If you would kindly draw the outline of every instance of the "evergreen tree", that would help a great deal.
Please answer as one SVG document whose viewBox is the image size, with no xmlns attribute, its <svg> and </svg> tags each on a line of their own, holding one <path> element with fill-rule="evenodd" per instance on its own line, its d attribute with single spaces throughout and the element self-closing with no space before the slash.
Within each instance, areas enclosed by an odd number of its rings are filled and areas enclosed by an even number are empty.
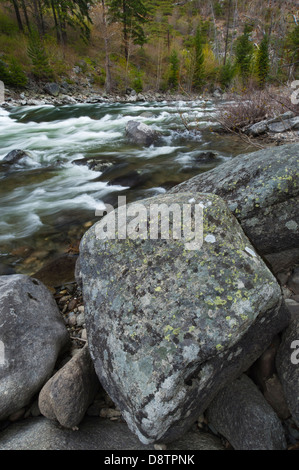
<svg viewBox="0 0 299 470">
<path fill-rule="evenodd" d="M 142 45 L 146 43 L 146 38 L 143 25 L 147 20 L 147 10 L 143 1 L 144 0 L 107 0 L 108 12 L 108 16 L 111 22 L 119 22 L 122 24 L 124 49 L 126 61 L 128 60 L 129 54 L 129 43 L 131 39 L 134 44 Z"/>
<path fill-rule="evenodd" d="M 168 81 L 168 85 L 170 89 L 177 90 L 179 83 L 179 59 L 178 54 L 176 50 L 173 50 L 170 57 L 170 71 Z"/>
<path fill-rule="evenodd" d="M 220 74 L 219 78 L 222 88 L 227 89 L 231 83 L 233 78 L 235 74 L 235 69 L 234 65 L 229 61 L 231 60 L 226 60 L 226 63 L 222 66 L 220 70 Z"/>
<path fill-rule="evenodd" d="M 198 27 L 196 31 L 196 32 L 194 40 L 194 68 L 193 85 L 196 90 L 200 90 L 202 87 L 204 83 L 204 61 L 203 46 L 203 42 L 202 33 L 200 27 Z"/>
<path fill-rule="evenodd" d="M 269 57 L 269 40 L 267 35 L 264 35 L 257 53 L 257 70 L 258 80 L 261 87 L 264 87 L 268 77 L 269 73 L 270 64 Z"/>
<path fill-rule="evenodd" d="M 47 78 L 53 78 L 53 72 L 49 64 L 49 60 L 44 46 L 42 41 L 37 31 L 34 31 L 30 34 L 29 41 L 27 52 L 32 62 L 33 66 L 33 73 L 35 77 L 40 79 Z"/>
<path fill-rule="evenodd" d="M 286 38 L 285 45 L 288 52 L 289 60 L 290 64 L 289 62 L 290 72 L 294 67 L 294 71 L 299 69 L 299 24 L 298 24 L 290 31 Z"/>
<path fill-rule="evenodd" d="M 250 72 L 252 61 L 253 55 L 253 51 L 254 47 L 250 39 L 251 29 L 249 25 L 245 25 L 243 35 L 239 37 L 236 41 L 236 47 L 235 51 L 236 55 L 236 63 L 239 69 L 240 74 L 244 82 L 248 79 Z"/>
</svg>

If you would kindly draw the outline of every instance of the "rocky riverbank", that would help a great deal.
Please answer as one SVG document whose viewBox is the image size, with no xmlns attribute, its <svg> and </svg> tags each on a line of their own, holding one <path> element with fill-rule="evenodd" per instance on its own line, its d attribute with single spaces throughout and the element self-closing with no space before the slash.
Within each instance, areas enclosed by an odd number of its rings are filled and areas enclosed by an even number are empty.
<svg viewBox="0 0 299 470">
<path fill-rule="evenodd" d="M 194 94 L 190 95 L 175 93 L 165 93 L 151 92 L 137 93 L 133 90 L 129 88 L 122 94 L 115 93 L 111 94 L 107 94 L 101 90 L 98 90 L 87 86 L 73 85 L 63 82 L 62 84 L 54 83 L 47 83 L 41 86 L 36 85 L 23 91 L 17 91 L 13 89 L 5 89 L 5 101 L 1 106 L 9 108 L 17 106 L 35 106 L 52 105 L 57 106 L 81 103 L 93 104 L 96 103 L 106 103 L 123 102 L 132 103 L 136 102 L 171 101 L 192 101 L 201 97 Z M 213 96 L 206 96 L 206 100 L 212 98 Z M 214 97 L 221 96 L 216 93 Z"/>
<path fill-rule="evenodd" d="M 222 449 L 299 449 L 299 412 L 298 405 L 299 371 L 297 342 L 299 337 L 298 143 L 241 156 L 174 188 L 168 194 L 156 197 L 158 203 L 200 202 L 204 209 L 204 243 L 200 254 L 188 251 L 174 240 L 116 240 L 104 242 L 93 235 L 97 226 L 90 227 L 81 242 L 79 259 L 75 254 L 64 282 L 55 281 L 53 265 L 32 277 L 18 275 L 0 276 L 1 372 L 0 391 L 0 449 L 167 449 L 171 450 Z"/>
</svg>

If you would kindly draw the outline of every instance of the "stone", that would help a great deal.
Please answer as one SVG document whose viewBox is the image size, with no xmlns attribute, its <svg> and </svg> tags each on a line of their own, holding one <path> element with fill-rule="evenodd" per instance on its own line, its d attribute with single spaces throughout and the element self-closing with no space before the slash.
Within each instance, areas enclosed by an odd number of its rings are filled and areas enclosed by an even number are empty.
<svg viewBox="0 0 299 470">
<path fill-rule="evenodd" d="M 147 180 L 148 182 L 149 174 L 142 174 L 140 171 L 134 170 L 131 171 L 125 174 L 114 178 L 109 182 L 109 186 L 114 185 L 119 185 L 124 187 L 135 188 L 142 186 Z"/>
<path fill-rule="evenodd" d="M 159 133 L 146 124 L 131 120 L 127 124 L 125 129 L 127 138 L 134 143 L 146 146 L 150 146 L 157 141 L 159 137 Z"/>
<path fill-rule="evenodd" d="M 69 337 L 56 303 L 53 297 L 46 287 L 39 281 L 24 275 L 0 276 L 0 344 L 3 348 L 2 361 L 0 356 L 0 420 L 18 411 L 29 403 L 31 399 L 42 387 L 51 375 L 59 355 L 69 343 Z"/>
<path fill-rule="evenodd" d="M 116 162 L 114 161 L 97 158 L 91 158 L 85 157 L 83 158 L 77 159 L 72 161 L 73 164 L 80 165 L 88 166 L 88 168 L 93 170 L 96 171 L 104 173 L 106 170 L 110 169 L 115 166 Z"/>
<path fill-rule="evenodd" d="M 72 429 L 78 426 L 84 416 L 86 411 L 95 397 L 100 385 L 97 377 L 94 368 L 87 346 L 85 346 L 52 377 L 43 387 L 39 395 L 39 407 L 41 414 L 50 419 L 55 419 L 64 427 Z"/>
<path fill-rule="evenodd" d="M 293 299 L 290 298 L 285 300 L 286 305 L 292 316 L 297 315 L 299 316 L 299 303 Z"/>
<path fill-rule="evenodd" d="M 289 119 L 283 119 L 279 122 L 274 122 L 267 125 L 268 130 L 273 133 L 279 133 L 291 130 L 294 130 L 299 129 L 299 116 Z"/>
<path fill-rule="evenodd" d="M 291 289 L 294 294 L 297 295 L 299 294 L 299 266 L 295 267 L 288 281 L 287 286 L 290 290 Z"/>
<path fill-rule="evenodd" d="M 215 193 L 227 201 L 230 209 L 240 222 L 244 231 L 260 254 L 265 255 L 282 252 L 286 250 L 298 253 L 299 233 L 299 213 L 298 209 L 299 201 L 299 143 L 269 148 L 245 155 L 238 156 L 218 166 L 212 170 L 194 177 L 172 188 L 168 193 L 190 192 L 194 193 L 198 192 Z"/>
<path fill-rule="evenodd" d="M 291 322 L 284 332 L 282 338 L 281 344 L 277 354 L 276 361 L 277 373 L 283 388 L 286 401 L 292 416 L 297 426 L 299 426 L 299 392 L 298 394 L 299 386 L 299 314 L 293 315 L 293 317 Z"/>
<path fill-rule="evenodd" d="M 199 151 L 194 158 L 195 161 L 201 163 L 205 162 L 209 162 L 213 161 L 219 157 L 219 155 L 217 152 L 211 151 Z"/>
<path fill-rule="evenodd" d="M 145 239 L 133 232 L 133 238 L 121 239 L 102 239 L 99 234 L 108 216 L 89 229 L 81 240 L 77 276 L 82 286 L 89 348 L 100 382 L 121 411 L 130 428 L 143 443 L 171 442 L 184 434 L 196 419 L 207 407 L 218 390 L 250 367 L 270 344 L 273 337 L 289 324 L 289 313 L 282 301 L 281 289 L 273 275 L 251 245 L 237 221 L 221 198 L 212 194 L 186 193 L 159 195 L 128 206 L 127 210 L 133 214 L 138 207 L 145 222 L 153 204 L 180 207 L 186 204 L 203 209 L 203 244 L 199 250 L 178 239 Z M 196 237 L 201 235 L 197 226 Z"/>
<path fill-rule="evenodd" d="M 235 450 L 285 450 L 287 446 L 284 431 L 281 423 L 274 411 L 254 384 L 246 375 L 243 375 L 227 385 L 219 392 L 210 405 L 207 411 L 207 419 L 209 424 L 228 440 Z"/>
<path fill-rule="evenodd" d="M 67 283 L 73 282 L 75 279 L 75 269 L 76 263 L 78 256 L 74 254 L 61 254 L 48 262 L 39 270 L 34 274 L 34 277 L 42 282 L 49 287 L 57 287 Z"/>
<path fill-rule="evenodd" d="M 56 83 L 46 83 L 44 86 L 44 91 L 48 94 L 54 97 L 56 97 L 59 95 L 60 91 L 60 86 Z"/>
<path fill-rule="evenodd" d="M 4 164 L 8 164 L 12 165 L 17 163 L 21 160 L 29 156 L 30 156 L 28 152 L 18 149 L 17 149 L 10 152 L 2 159 L 1 163 Z"/>
<path fill-rule="evenodd" d="M 264 397 L 274 410 L 279 418 L 282 420 L 286 420 L 290 416 L 290 412 L 288 406 L 286 402 L 282 385 L 278 378 L 277 374 L 273 374 L 273 376 L 269 378 L 265 381 L 264 387 L 265 387 L 264 393 Z"/>
<path fill-rule="evenodd" d="M 250 126 L 247 131 L 248 134 L 253 136 L 256 137 L 263 134 L 267 131 L 267 120 L 263 120 L 265 121 L 261 121 Z"/>
<path fill-rule="evenodd" d="M 81 424 L 80 429 L 76 431 L 61 428 L 56 422 L 42 418 L 31 418 L 13 424 L 0 433 L 0 450 L 107 450 L 115 451 L 134 450 L 154 450 L 154 446 L 150 445 L 146 446 L 141 444 L 139 440 L 130 432 L 126 424 L 122 422 L 115 422 L 100 418 L 87 417 Z M 218 438 L 208 433 L 190 431 L 184 437 L 167 448 L 170 450 L 224 450 L 223 446 Z"/>
</svg>

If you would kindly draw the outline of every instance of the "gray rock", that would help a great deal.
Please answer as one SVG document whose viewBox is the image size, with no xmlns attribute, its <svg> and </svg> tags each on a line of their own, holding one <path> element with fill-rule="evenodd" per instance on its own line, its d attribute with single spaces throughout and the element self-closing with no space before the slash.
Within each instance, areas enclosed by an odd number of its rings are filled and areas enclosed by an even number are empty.
<svg viewBox="0 0 299 470">
<path fill-rule="evenodd" d="M 24 158 L 30 156 L 28 152 L 18 149 L 17 149 L 10 152 L 3 158 L 1 163 L 4 164 L 13 164 L 17 163 Z"/>
<path fill-rule="evenodd" d="M 299 314 L 295 314 L 292 319 L 291 323 L 285 331 L 282 337 L 282 341 L 276 359 L 276 365 L 279 378 L 283 388 L 287 404 L 294 420 L 297 426 L 299 426 L 299 392 L 298 394 L 299 386 Z"/>
<path fill-rule="evenodd" d="M 299 267 L 296 267 L 293 271 L 291 276 L 287 284 L 287 287 L 291 289 L 294 294 L 297 295 L 299 294 Z"/>
<path fill-rule="evenodd" d="M 298 170 L 299 156 L 299 143 L 263 150 L 245 155 L 241 155 L 203 174 L 198 175 L 187 181 L 171 189 L 169 193 L 188 192 L 198 192 L 215 193 L 227 201 L 231 210 L 240 222 L 245 233 L 260 253 L 266 255 L 288 250 L 298 251 L 299 237 L 299 174 Z"/>
<path fill-rule="evenodd" d="M 81 243 L 77 275 L 82 283 L 89 347 L 96 371 L 104 388 L 118 406 L 132 431 L 136 433 L 143 443 L 169 442 L 184 434 L 196 418 L 205 410 L 215 394 L 226 382 L 235 378 L 252 364 L 268 346 L 274 336 L 289 323 L 289 313 L 282 303 L 280 288 L 272 274 L 254 250 L 237 221 L 221 198 L 214 195 L 185 193 L 172 195 L 168 194 L 140 201 L 148 214 L 152 204 L 177 204 L 179 208 L 188 203 L 204 206 L 203 243 L 201 250 L 189 250 L 181 240 L 147 239 L 100 239 L 99 230 L 103 223 L 99 222 L 86 233 Z"/>
<path fill-rule="evenodd" d="M 293 299 L 289 298 L 285 300 L 286 305 L 291 314 L 292 318 L 294 315 L 298 315 L 299 317 L 299 303 Z"/>
<path fill-rule="evenodd" d="M 39 408 L 41 413 L 46 417 L 50 419 L 55 419 L 63 426 L 67 428 L 75 428 L 82 420 L 88 407 L 92 402 L 97 392 L 100 385 L 91 360 L 87 346 L 86 346 L 60 369 L 43 387 L 39 395 Z"/>
<path fill-rule="evenodd" d="M 267 127 L 270 132 L 277 133 L 285 132 L 286 131 L 299 129 L 299 116 L 293 118 L 289 119 L 283 119 L 282 118 L 280 122 L 274 122 L 267 125 Z"/>
<path fill-rule="evenodd" d="M 285 420 L 290 416 L 290 412 L 285 398 L 284 393 L 281 382 L 279 380 L 277 375 L 273 373 L 273 376 L 269 378 L 265 381 L 265 385 L 264 396 L 267 401 L 271 406 L 281 420 Z"/>
<path fill-rule="evenodd" d="M 146 146 L 149 146 L 156 142 L 159 137 L 158 132 L 154 130 L 149 126 L 143 123 L 136 121 L 129 121 L 126 126 L 126 135 L 128 139 L 134 143 Z"/>
<path fill-rule="evenodd" d="M 266 120 L 262 121 L 261 121 L 250 126 L 247 131 L 248 134 L 253 136 L 255 137 L 264 134 L 267 130 L 267 125 L 268 121 Z"/>
<path fill-rule="evenodd" d="M 285 450 L 287 446 L 283 428 L 281 423 L 274 411 L 264 398 L 262 394 L 247 376 L 243 375 L 222 389 L 211 403 L 207 411 L 207 415 L 208 423 L 229 441 L 235 450 Z"/>
<path fill-rule="evenodd" d="M 40 390 L 51 374 L 60 351 L 68 344 L 69 337 L 56 303 L 50 292 L 41 282 L 23 275 L 0 276 L 0 345 L 2 345 L 2 362 L 0 359 L 0 419 L 4 419 L 28 404 L 31 398 Z"/>
<path fill-rule="evenodd" d="M 56 83 L 46 83 L 44 87 L 44 91 L 48 94 L 54 97 L 56 97 L 59 95 L 60 91 L 60 86 Z"/>
<path fill-rule="evenodd" d="M 88 417 L 82 422 L 78 431 L 63 429 L 56 423 L 45 418 L 32 418 L 15 423 L 0 434 L 0 450 L 113 450 L 154 450 L 154 445 L 148 446 L 142 445 L 138 439 L 130 432 L 126 424 L 121 422 L 115 422 L 105 419 Z M 167 449 L 172 450 L 224 450 L 220 440 L 209 433 L 195 432 L 189 432 L 180 440 L 175 442 Z"/>
</svg>

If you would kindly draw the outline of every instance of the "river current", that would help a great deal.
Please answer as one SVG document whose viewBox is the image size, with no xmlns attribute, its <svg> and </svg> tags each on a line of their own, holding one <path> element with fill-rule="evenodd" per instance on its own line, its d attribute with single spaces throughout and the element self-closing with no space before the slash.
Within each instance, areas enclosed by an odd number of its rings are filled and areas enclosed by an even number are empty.
<svg viewBox="0 0 299 470">
<path fill-rule="evenodd" d="M 102 209 L 107 202 L 116 204 L 118 195 L 125 195 L 129 202 L 166 192 L 171 187 L 199 173 L 207 171 L 239 154 L 254 151 L 232 136 L 215 134 L 214 103 L 206 101 L 182 102 L 165 102 L 155 103 L 116 103 L 82 104 L 56 107 L 52 106 L 25 107 L 0 110 L 0 273 L 9 268 L 24 274 L 33 274 L 46 262 L 58 254 L 63 253 L 75 246 L 89 226 L 96 222 L 95 209 Z M 125 135 L 126 122 L 133 119 L 145 123 L 161 133 L 162 139 L 155 145 L 145 148 L 128 142 Z M 12 166 L 1 165 L 1 160 L 13 149 L 23 149 L 30 155 Z"/>
</svg>

